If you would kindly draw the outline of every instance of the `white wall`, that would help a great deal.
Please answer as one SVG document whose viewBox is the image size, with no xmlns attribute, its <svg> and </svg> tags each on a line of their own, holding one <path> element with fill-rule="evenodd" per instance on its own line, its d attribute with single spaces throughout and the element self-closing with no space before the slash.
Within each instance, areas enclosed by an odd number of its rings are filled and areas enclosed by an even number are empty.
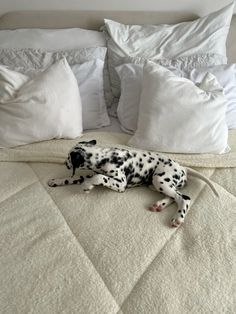
<svg viewBox="0 0 236 314">
<path fill-rule="evenodd" d="M 172 10 L 185 11 L 190 11 L 199 15 L 204 15 L 210 12 L 218 9 L 231 2 L 233 0 L 0 0 L 0 14 L 10 11 L 23 10 L 95 10 L 143 10 L 147 11 L 151 10 L 164 11 Z"/>
</svg>

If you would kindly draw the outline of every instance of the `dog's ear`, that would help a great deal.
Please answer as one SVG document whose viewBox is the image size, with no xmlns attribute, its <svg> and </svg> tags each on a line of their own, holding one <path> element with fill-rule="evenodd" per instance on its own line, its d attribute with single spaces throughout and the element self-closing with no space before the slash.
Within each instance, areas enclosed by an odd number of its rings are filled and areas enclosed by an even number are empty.
<svg viewBox="0 0 236 314">
<path fill-rule="evenodd" d="M 83 141 L 78 143 L 78 144 L 82 144 L 88 146 L 92 146 L 96 145 L 97 141 L 96 140 L 93 140 L 89 141 Z"/>
<path fill-rule="evenodd" d="M 76 168 L 78 168 L 83 164 L 85 160 L 83 155 L 81 150 L 80 152 L 79 150 L 77 151 L 72 151 L 70 154 L 71 158 L 71 162 L 73 166 L 74 170 Z"/>
</svg>

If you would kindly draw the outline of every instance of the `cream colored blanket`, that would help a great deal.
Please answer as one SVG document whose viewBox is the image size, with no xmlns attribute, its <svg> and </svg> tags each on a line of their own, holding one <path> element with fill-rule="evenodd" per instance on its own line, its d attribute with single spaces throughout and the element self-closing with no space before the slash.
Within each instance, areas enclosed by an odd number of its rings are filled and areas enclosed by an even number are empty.
<svg viewBox="0 0 236 314">
<path fill-rule="evenodd" d="M 78 141 L 52 141 L 30 145 L 14 149 L 0 150 L 0 312 L 5 314 L 12 313 L 83 313 L 134 314 L 151 313 L 236 313 L 235 292 L 235 279 L 236 274 L 235 261 L 236 161 L 236 131 L 230 133 L 231 152 L 225 155 L 168 155 L 185 165 L 196 167 L 214 182 L 220 198 L 216 198 L 209 188 L 197 179 L 190 179 L 183 192 L 192 197 L 192 204 L 183 225 L 177 229 L 170 228 L 169 223 L 176 209 L 176 205 L 172 205 L 160 213 L 153 213 L 146 210 L 149 205 L 161 198 L 160 194 L 145 187 L 130 189 L 123 193 L 119 193 L 100 187 L 93 190 L 89 195 L 83 194 L 79 186 L 70 186 L 51 188 L 47 186 L 47 179 L 68 176 L 69 172 L 62 163 L 69 149 Z M 82 139 L 97 139 L 98 143 L 110 146 L 124 146 L 130 136 L 116 133 L 86 133 Z"/>
</svg>

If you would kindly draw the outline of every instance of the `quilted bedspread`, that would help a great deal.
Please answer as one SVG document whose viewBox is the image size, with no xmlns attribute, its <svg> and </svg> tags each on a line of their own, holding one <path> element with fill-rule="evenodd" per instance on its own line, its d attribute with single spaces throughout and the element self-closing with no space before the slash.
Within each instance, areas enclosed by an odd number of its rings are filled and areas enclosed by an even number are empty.
<svg viewBox="0 0 236 314">
<path fill-rule="evenodd" d="M 98 186 L 88 195 L 83 193 L 78 185 L 53 188 L 47 186 L 47 179 L 68 176 L 69 172 L 63 164 L 68 151 L 77 141 L 63 140 L 44 142 L 0 151 L 0 312 L 5 314 L 12 313 L 80 313 L 84 314 L 95 313 L 139 314 L 146 313 L 236 313 L 235 293 L 236 271 L 235 265 L 236 157 L 236 131 L 230 133 L 231 152 L 224 155 L 169 155 L 185 165 L 194 167 L 213 181 L 220 197 L 215 197 L 211 190 L 201 180 L 190 178 L 183 192 L 191 196 L 192 204 L 183 225 L 176 229 L 170 227 L 170 221 L 176 210 L 175 203 L 160 213 L 154 213 L 146 210 L 151 204 L 161 198 L 160 194 L 145 187 L 132 188 L 123 193 L 118 193 Z M 130 136 L 122 133 L 85 133 L 82 139 L 97 139 L 98 143 L 110 146 L 124 146 Z"/>
</svg>

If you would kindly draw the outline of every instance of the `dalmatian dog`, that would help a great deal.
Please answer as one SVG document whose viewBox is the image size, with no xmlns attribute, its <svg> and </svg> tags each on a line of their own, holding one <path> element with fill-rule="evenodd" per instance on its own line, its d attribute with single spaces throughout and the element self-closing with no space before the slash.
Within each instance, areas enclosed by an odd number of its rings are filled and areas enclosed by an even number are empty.
<svg viewBox="0 0 236 314">
<path fill-rule="evenodd" d="M 212 183 L 204 176 L 192 169 L 181 166 L 176 162 L 170 159 L 166 156 L 158 153 L 139 150 L 116 148 L 109 148 L 96 145 L 96 140 L 92 140 L 87 142 L 79 142 L 76 146 L 71 149 L 65 162 L 66 167 L 72 170 L 72 176 L 64 179 L 52 179 L 48 181 L 48 185 L 52 187 L 76 184 L 81 184 L 84 192 L 89 193 L 96 185 L 102 185 L 118 192 L 124 192 L 126 188 L 134 187 L 142 185 L 150 186 L 165 196 L 164 198 L 158 201 L 149 208 L 150 211 L 157 212 L 161 211 L 175 201 L 178 208 L 176 213 L 171 221 L 172 227 L 177 227 L 184 222 L 185 215 L 189 209 L 190 203 L 190 197 L 181 193 L 179 190 L 187 183 L 187 174 L 196 177 L 206 182 L 218 197 L 218 194 Z M 93 171 L 93 175 L 85 176 L 81 176 L 77 179 L 73 178 L 77 168 L 85 170 L 89 170 Z"/>
</svg>

